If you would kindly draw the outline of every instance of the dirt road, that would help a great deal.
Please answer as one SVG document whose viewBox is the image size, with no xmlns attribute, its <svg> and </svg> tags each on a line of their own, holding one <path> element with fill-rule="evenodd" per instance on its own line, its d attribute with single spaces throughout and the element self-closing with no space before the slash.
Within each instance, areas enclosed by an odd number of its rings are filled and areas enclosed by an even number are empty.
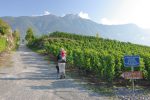
<svg viewBox="0 0 150 100">
<path fill-rule="evenodd" d="M 81 83 L 79 83 L 68 77 L 65 79 L 57 79 L 56 74 L 55 64 L 51 63 L 52 64 L 48 64 L 48 62 L 44 60 L 44 57 L 37 54 L 28 49 L 27 49 L 25 45 L 21 45 L 18 51 L 12 54 L 11 59 L 7 61 L 6 59 L 5 63 L 12 63 L 7 65 L 1 65 L 0 70 L 0 100 L 111 100 L 111 99 L 102 95 L 99 95 L 82 87 Z"/>
</svg>

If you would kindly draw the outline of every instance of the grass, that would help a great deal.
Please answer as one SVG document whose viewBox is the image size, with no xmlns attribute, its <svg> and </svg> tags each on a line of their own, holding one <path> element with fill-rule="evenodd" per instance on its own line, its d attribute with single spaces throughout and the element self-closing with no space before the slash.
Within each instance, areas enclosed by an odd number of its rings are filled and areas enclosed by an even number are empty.
<svg viewBox="0 0 150 100">
<path fill-rule="evenodd" d="M 78 69 L 70 68 L 68 68 L 67 71 L 67 75 L 68 75 L 74 79 L 79 82 L 86 88 L 89 90 L 93 91 L 101 95 L 102 96 L 110 97 L 110 100 L 116 100 L 116 99 L 118 100 L 119 96 L 118 98 L 119 95 L 117 94 L 118 92 L 121 93 L 126 96 L 131 93 L 129 92 L 132 91 L 132 85 L 130 84 L 129 86 L 125 86 L 125 84 L 114 84 L 115 82 L 111 85 L 107 84 L 109 83 L 102 80 L 95 79 L 92 77 L 90 76 L 92 75 L 86 75 L 86 76 L 79 73 Z M 146 86 L 139 86 L 136 82 L 135 87 L 136 95 L 141 95 L 147 97 L 145 96 L 149 96 L 150 92 L 150 87 L 148 86 L 144 87 Z M 125 95 L 123 91 L 127 92 L 125 93 Z M 97 80 L 99 81 L 94 81 Z M 143 84 L 146 82 L 142 83 Z M 121 90 L 124 89 L 126 90 Z M 82 84 L 83 83 L 85 84 Z"/>
<path fill-rule="evenodd" d="M 4 51 L 6 48 L 7 42 L 6 44 L 6 39 L 4 37 L 0 37 L 0 52 Z"/>
<path fill-rule="evenodd" d="M 74 69 L 70 69 L 70 67 L 68 70 L 68 67 L 66 71 L 67 75 L 68 75 L 72 78 L 79 82 L 84 83 L 86 83 L 82 85 L 86 88 L 87 88 L 87 89 L 100 94 L 104 96 L 112 97 L 116 96 L 115 95 L 113 91 L 113 87 L 109 86 L 106 82 L 102 82 L 101 80 L 101 82 L 97 82 L 97 83 L 90 81 L 92 80 L 90 76 L 86 76 L 82 74 L 79 74 L 78 70 Z"/>
<path fill-rule="evenodd" d="M 39 54 L 45 54 L 46 53 L 45 49 L 41 49 L 33 47 L 29 47 L 31 50 Z"/>
<path fill-rule="evenodd" d="M 37 53 L 45 56 L 44 59 L 44 60 L 48 61 L 49 65 L 51 63 L 55 64 L 56 62 L 56 57 L 55 57 L 51 54 L 47 54 L 46 50 L 45 49 L 41 49 L 32 47 L 29 47 L 31 50 Z M 55 60 L 54 61 L 54 59 L 55 59 Z"/>
</svg>

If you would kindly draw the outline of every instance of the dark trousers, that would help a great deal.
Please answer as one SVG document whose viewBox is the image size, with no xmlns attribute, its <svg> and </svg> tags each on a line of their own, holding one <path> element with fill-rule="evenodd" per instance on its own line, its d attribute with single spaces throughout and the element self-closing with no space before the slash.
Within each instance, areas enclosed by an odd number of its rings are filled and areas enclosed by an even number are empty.
<svg viewBox="0 0 150 100">
<path fill-rule="evenodd" d="M 57 65 L 56 64 L 57 74 L 59 74 L 59 66 Z"/>
</svg>

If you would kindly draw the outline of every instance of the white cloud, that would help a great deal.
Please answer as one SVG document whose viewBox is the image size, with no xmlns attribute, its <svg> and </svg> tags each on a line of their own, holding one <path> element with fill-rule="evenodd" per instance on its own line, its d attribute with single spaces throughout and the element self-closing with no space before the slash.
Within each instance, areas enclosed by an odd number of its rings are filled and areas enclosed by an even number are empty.
<svg viewBox="0 0 150 100">
<path fill-rule="evenodd" d="M 119 8 L 118 11 L 117 10 L 113 16 L 112 14 L 113 18 L 118 19 L 125 19 L 129 21 L 127 22 L 133 23 L 143 28 L 150 28 L 150 19 L 149 21 L 150 15 L 149 11 L 150 9 L 150 0 L 124 0 L 121 2 L 123 3 L 119 5 L 121 6 L 117 8 Z"/>
<path fill-rule="evenodd" d="M 87 14 L 89 13 L 85 13 L 81 11 L 78 15 L 80 17 L 86 19 L 90 19 L 89 15 Z"/>
<path fill-rule="evenodd" d="M 48 11 L 44 11 L 44 14 L 42 15 L 49 15 L 51 13 Z"/>
<path fill-rule="evenodd" d="M 146 39 L 143 35 L 141 38 L 141 40 L 145 40 Z"/>
<path fill-rule="evenodd" d="M 104 19 L 103 17 L 100 21 L 101 24 L 109 25 L 113 25 L 124 24 L 130 23 L 128 22 L 130 21 L 126 20 L 116 19 L 118 20 L 114 19 L 112 20 L 104 17 Z"/>
<path fill-rule="evenodd" d="M 150 0 L 122 0 L 118 7 L 116 8 L 120 8 L 115 10 L 114 10 L 112 14 L 111 11 L 109 16 L 102 16 L 105 18 L 102 18 L 98 21 L 97 22 L 104 24 L 110 25 L 123 24 L 132 23 L 138 25 L 139 27 L 147 29 L 148 27 L 150 30 L 150 5 L 149 7 L 150 3 Z"/>
<path fill-rule="evenodd" d="M 41 16 L 48 15 L 52 14 L 48 11 L 44 11 L 43 14 L 39 14 L 38 16 L 38 14 L 34 15 L 32 15 L 32 17 Z"/>
<path fill-rule="evenodd" d="M 63 14 L 59 17 L 63 17 L 67 14 Z"/>
<path fill-rule="evenodd" d="M 112 25 L 111 21 L 106 18 L 102 18 L 100 22 L 101 23 L 107 25 Z"/>
</svg>

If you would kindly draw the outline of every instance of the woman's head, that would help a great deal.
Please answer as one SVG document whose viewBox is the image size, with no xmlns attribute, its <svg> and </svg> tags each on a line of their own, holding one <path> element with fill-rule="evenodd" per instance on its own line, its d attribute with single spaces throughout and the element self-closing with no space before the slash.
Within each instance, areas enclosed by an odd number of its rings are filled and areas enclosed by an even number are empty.
<svg viewBox="0 0 150 100">
<path fill-rule="evenodd" d="M 64 48 L 60 48 L 59 52 L 65 51 L 64 50 Z"/>
<path fill-rule="evenodd" d="M 60 52 L 62 57 L 64 57 L 66 55 L 66 51 L 62 48 L 61 47 Z"/>
</svg>

